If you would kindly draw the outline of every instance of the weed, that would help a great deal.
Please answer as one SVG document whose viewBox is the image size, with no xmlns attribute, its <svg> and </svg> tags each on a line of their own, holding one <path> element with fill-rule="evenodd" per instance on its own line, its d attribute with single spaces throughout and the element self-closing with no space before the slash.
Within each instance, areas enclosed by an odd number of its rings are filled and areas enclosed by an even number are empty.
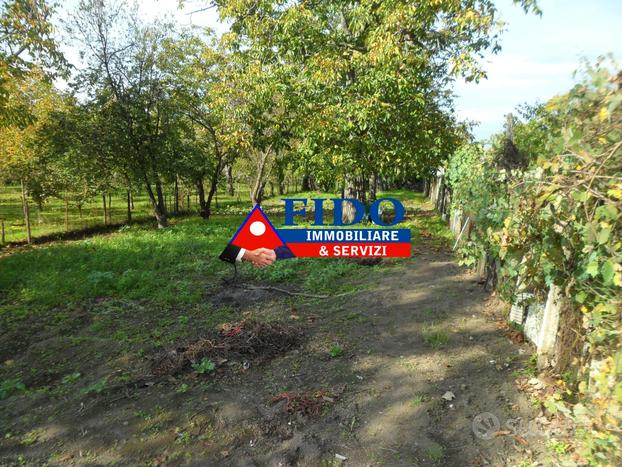
<svg viewBox="0 0 622 467">
<path fill-rule="evenodd" d="M 562 455 L 566 454 L 569 450 L 570 449 L 570 445 L 559 440 L 555 439 L 551 439 L 547 444 L 547 447 L 552 450 L 558 455 Z"/>
<path fill-rule="evenodd" d="M 426 448 L 426 457 L 430 460 L 433 465 L 438 465 L 444 456 L 444 450 L 442 446 L 438 445 L 434 445 Z"/>
<path fill-rule="evenodd" d="M 24 435 L 20 441 L 21 446 L 30 446 L 36 443 L 39 439 L 42 433 L 38 430 L 32 430 Z"/>
<path fill-rule="evenodd" d="M 189 385 L 185 383 L 182 383 L 177 390 L 177 393 L 185 393 L 188 391 L 189 387 Z"/>
<path fill-rule="evenodd" d="M 8 379 L 0 382 L 0 400 L 6 399 L 12 396 L 24 393 L 27 389 L 25 385 L 21 380 L 17 379 Z"/>
<path fill-rule="evenodd" d="M 74 372 L 63 377 L 62 382 L 64 384 L 71 384 L 75 382 L 81 377 L 81 373 L 79 372 Z"/>
<path fill-rule="evenodd" d="M 512 377 L 517 378 L 523 376 L 530 377 L 534 377 L 537 373 L 537 353 L 533 353 L 530 357 L 526 367 L 512 372 Z"/>
<path fill-rule="evenodd" d="M 190 433 L 186 432 L 182 432 L 179 428 L 175 428 L 175 435 L 176 433 L 175 443 L 180 444 L 184 446 L 188 445 L 191 441 L 191 437 Z"/>
<path fill-rule="evenodd" d="M 202 374 L 209 373 L 215 370 L 216 366 L 214 362 L 213 362 L 208 358 L 203 358 L 200 362 L 196 363 L 196 362 L 192 364 L 192 367 L 197 373 Z"/>
<path fill-rule="evenodd" d="M 343 355 L 344 354 L 344 350 L 340 345 L 336 344 L 330 347 L 329 352 L 328 352 L 331 358 L 337 358 Z"/>
<path fill-rule="evenodd" d="M 108 379 L 109 378 L 105 377 L 100 380 L 83 389 L 82 393 L 86 394 L 90 394 L 92 393 L 99 394 L 104 391 L 107 385 Z"/>
<path fill-rule="evenodd" d="M 449 335 L 445 332 L 441 330 L 436 330 L 432 327 L 431 327 L 423 331 L 423 337 L 424 341 L 434 349 L 438 350 L 444 347 L 448 344 L 450 340 Z"/>
<path fill-rule="evenodd" d="M 409 401 L 409 405 L 414 408 L 418 407 L 429 400 L 429 396 L 426 394 L 422 393 L 418 393 Z"/>
</svg>

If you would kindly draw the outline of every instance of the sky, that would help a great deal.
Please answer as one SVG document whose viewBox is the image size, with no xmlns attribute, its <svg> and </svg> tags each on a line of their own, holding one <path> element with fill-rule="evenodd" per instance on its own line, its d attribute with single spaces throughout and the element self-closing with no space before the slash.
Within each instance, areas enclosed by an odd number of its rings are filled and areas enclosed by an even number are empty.
<svg viewBox="0 0 622 467">
<path fill-rule="evenodd" d="M 487 79 L 477 83 L 456 82 L 455 91 L 457 95 L 456 108 L 459 117 L 480 122 L 474 131 L 476 139 L 484 139 L 502 130 L 506 115 L 522 103 L 545 102 L 555 95 L 565 93 L 575 84 L 573 73 L 579 66 L 583 57 L 593 62 L 600 55 L 612 53 L 618 62 L 622 62 L 622 0 L 539 0 L 539 5 L 543 12 L 541 17 L 531 14 L 527 15 L 510 0 L 498 0 L 496 3 L 502 18 L 507 24 L 501 42 L 502 49 L 498 54 L 485 56 L 484 67 L 487 72 Z"/>
<path fill-rule="evenodd" d="M 539 0 L 542 16 L 527 14 L 510 0 L 496 0 L 501 19 L 506 23 L 501 40 L 502 50 L 495 55 L 490 54 L 484 57 L 483 65 L 488 77 L 478 83 L 467 83 L 457 80 L 454 90 L 456 94 L 456 111 L 459 118 L 479 122 L 474 129 L 476 139 L 482 140 L 502 130 L 506 114 L 515 110 L 518 104 L 544 102 L 557 94 L 563 94 L 574 85 L 573 72 L 578 68 L 583 58 L 593 61 L 600 55 L 611 53 L 618 62 L 622 62 L 622 0 Z M 181 24 L 190 25 L 209 26 L 219 33 L 225 32 L 228 27 L 220 22 L 215 8 L 197 12 L 202 7 L 208 4 L 208 0 L 194 0 L 186 1 L 182 10 L 178 10 L 179 0 L 139 0 L 139 11 L 147 19 L 169 15 Z M 65 53 L 70 61 L 77 62 L 78 56 L 75 48 L 67 47 Z M 63 4 L 63 11 L 75 7 L 76 0 L 69 0 Z"/>
</svg>

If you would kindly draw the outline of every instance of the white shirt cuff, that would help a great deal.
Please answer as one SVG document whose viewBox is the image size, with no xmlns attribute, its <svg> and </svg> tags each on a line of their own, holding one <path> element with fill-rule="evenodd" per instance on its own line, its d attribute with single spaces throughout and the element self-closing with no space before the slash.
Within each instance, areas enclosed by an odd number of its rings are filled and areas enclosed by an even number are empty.
<svg viewBox="0 0 622 467">
<path fill-rule="evenodd" d="M 244 255 L 246 251 L 246 249 L 242 248 L 240 248 L 240 250 L 236 257 L 236 262 L 241 262 Z"/>
</svg>

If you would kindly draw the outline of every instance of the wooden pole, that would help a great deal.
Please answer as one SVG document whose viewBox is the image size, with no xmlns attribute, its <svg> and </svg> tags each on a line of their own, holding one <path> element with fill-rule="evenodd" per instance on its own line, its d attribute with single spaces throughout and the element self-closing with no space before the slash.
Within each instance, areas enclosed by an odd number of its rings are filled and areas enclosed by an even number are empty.
<svg viewBox="0 0 622 467">
<path fill-rule="evenodd" d="M 68 210 L 69 212 L 69 205 L 68 198 L 69 197 L 65 196 L 65 219 L 64 217 L 65 223 L 65 231 L 68 232 L 69 230 L 69 215 Z"/>
<path fill-rule="evenodd" d="M 174 211 L 176 215 L 179 211 L 179 186 L 178 179 L 176 176 L 175 180 L 174 191 Z"/>
<path fill-rule="evenodd" d="M 28 245 L 32 243 L 31 227 L 30 222 L 30 216 L 29 209 L 26 192 L 24 181 L 25 180 L 21 179 L 22 200 L 23 208 L 23 213 L 26 226 L 27 241 Z"/>
<path fill-rule="evenodd" d="M 131 195 L 131 190 L 127 189 L 127 223 L 130 224 L 132 223 L 132 214 Z"/>
<path fill-rule="evenodd" d="M 109 191 L 108 196 L 108 214 L 109 224 L 112 224 L 112 201 L 111 194 Z"/>
<path fill-rule="evenodd" d="M 107 215 L 106 198 L 106 194 L 104 193 L 102 194 L 103 206 L 104 224 L 107 225 L 107 221 L 108 217 Z"/>
</svg>

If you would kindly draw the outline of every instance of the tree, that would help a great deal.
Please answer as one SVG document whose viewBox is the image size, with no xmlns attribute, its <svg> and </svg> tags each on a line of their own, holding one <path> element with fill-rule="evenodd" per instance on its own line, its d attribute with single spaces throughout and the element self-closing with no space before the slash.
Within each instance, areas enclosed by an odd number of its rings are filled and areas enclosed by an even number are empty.
<svg viewBox="0 0 622 467">
<path fill-rule="evenodd" d="M 36 66 L 46 79 L 53 77 L 55 73 L 64 69 L 67 64 L 54 39 L 54 29 L 49 20 L 54 10 L 42 0 L 14 0 L 12 1 L 3 1 L 0 7 L 0 126 L 15 124 L 25 125 L 32 117 L 15 94 L 19 87 L 18 82 L 25 78 L 29 71 Z"/>
<path fill-rule="evenodd" d="M 145 186 L 159 227 L 167 226 L 167 211 L 164 199 L 163 186 L 164 180 L 171 167 L 171 154 L 165 143 L 175 124 L 175 106 L 166 87 L 162 72 L 158 66 L 158 58 L 165 40 L 174 33 L 170 25 L 157 23 L 146 25 L 140 22 L 135 11 L 127 11 L 123 4 L 101 0 L 82 0 L 73 18 L 70 30 L 79 37 L 85 49 L 86 68 L 81 74 L 79 83 L 89 94 L 101 114 L 107 118 L 107 128 L 114 133 L 117 149 L 113 154 L 115 165 L 120 173 L 129 174 Z"/>
<path fill-rule="evenodd" d="M 0 172 L 8 179 L 19 181 L 21 188 L 22 205 L 28 243 L 32 242 L 28 199 L 32 196 L 40 203 L 47 197 L 53 195 L 55 187 L 53 174 L 48 171 L 42 159 L 42 154 L 37 135 L 39 131 L 48 121 L 53 110 L 62 107 L 64 103 L 62 96 L 58 94 L 53 86 L 46 80 L 43 71 L 34 68 L 20 81 L 12 98 L 20 100 L 16 104 L 31 117 L 30 124 L 15 121 L 11 124 L 4 127 L 0 133 Z"/>
<path fill-rule="evenodd" d="M 178 118 L 179 130 L 177 143 L 179 172 L 197 189 L 201 216 L 206 219 L 210 218 L 212 202 L 225 164 L 231 164 L 236 156 L 237 141 L 234 136 L 235 131 L 230 125 L 231 102 L 227 99 L 226 90 L 232 83 L 228 80 L 227 57 L 218 49 L 215 39 L 208 33 L 203 36 L 188 34 L 165 42 L 164 49 L 159 58 L 159 63 L 165 75 L 166 82 L 179 113 Z M 205 178 L 209 178 L 209 190 L 206 198 L 204 184 Z"/>
<path fill-rule="evenodd" d="M 296 88 L 303 124 L 298 125 L 299 154 L 315 167 L 320 178 L 333 177 L 344 186 L 346 196 L 364 200 L 371 177 L 400 175 L 406 172 L 419 174 L 436 167 L 455 147 L 462 134 L 451 111 L 452 96 L 448 89 L 454 77 L 460 75 L 472 81 L 485 76 L 477 60 L 486 49 L 497 50 L 496 10 L 492 0 L 444 0 L 414 3 L 404 0 L 361 2 L 342 1 L 294 2 L 223 0 L 218 3 L 222 16 L 232 21 L 232 29 L 238 49 L 259 58 L 265 64 L 296 71 Z M 527 10 L 535 8 L 534 2 L 521 2 Z M 346 217 L 352 218 L 352 211 L 345 210 Z M 282 85 L 277 79 L 272 86 Z"/>
</svg>

